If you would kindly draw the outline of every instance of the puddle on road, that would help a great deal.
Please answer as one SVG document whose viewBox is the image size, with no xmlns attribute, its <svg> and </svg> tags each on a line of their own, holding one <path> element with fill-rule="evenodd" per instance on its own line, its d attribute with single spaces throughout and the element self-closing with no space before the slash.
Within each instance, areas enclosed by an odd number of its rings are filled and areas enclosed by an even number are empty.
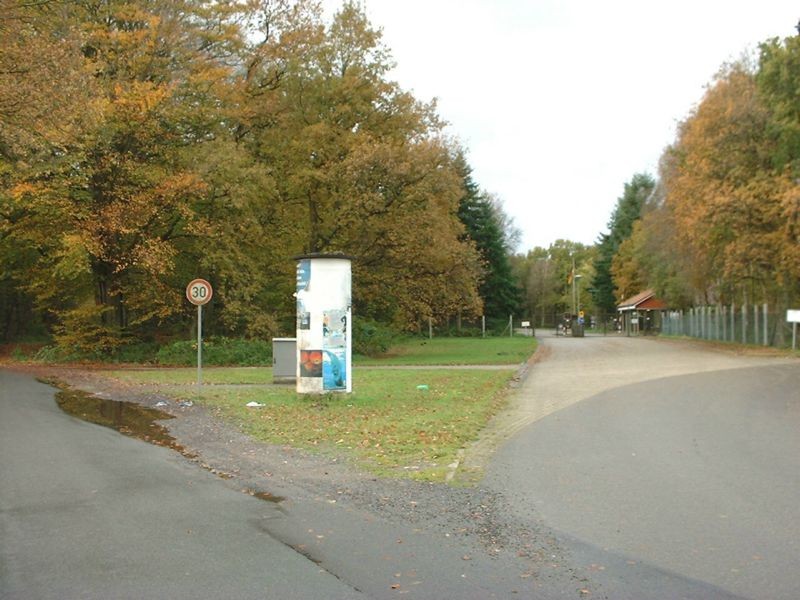
<svg viewBox="0 0 800 600">
<path fill-rule="evenodd" d="M 188 457 L 194 457 L 175 441 L 166 428 L 155 421 L 175 418 L 166 412 L 132 403 L 100 398 L 80 391 L 72 390 L 61 390 L 56 395 L 56 402 L 64 412 L 82 420 L 114 429 L 123 434 L 157 445 L 171 448 Z"/>
<path fill-rule="evenodd" d="M 171 414 L 134 403 L 101 398 L 82 391 L 70 389 L 63 389 L 55 394 L 56 403 L 65 413 L 85 421 L 111 428 L 127 436 L 134 437 L 153 444 L 170 448 L 179 452 L 187 458 L 194 459 L 198 456 L 189 452 L 170 435 L 165 427 L 155 422 L 175 418 Z M 281 502 L 286 498 L 261 491 L 244 488 L 243 492 L 267 502 L 276 504 Z M 223 479 L 229 479 L 233 476 L 206 465 L 200 465 Z"/>
</svg>

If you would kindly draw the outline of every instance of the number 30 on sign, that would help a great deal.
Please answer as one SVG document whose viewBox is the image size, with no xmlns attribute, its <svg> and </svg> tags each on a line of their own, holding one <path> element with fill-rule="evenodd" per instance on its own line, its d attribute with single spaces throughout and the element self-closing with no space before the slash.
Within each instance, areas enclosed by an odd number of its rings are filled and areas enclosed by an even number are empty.
<svg viewBox="0 0 800 600">
<path fill-rule="evenodd" d="M 200 306 L 209 302 L 213 294 L 212 288 L 209 282 L 203 279 L 193 279 L 188 285 L 186 289 L 186 297 L 192 304 Z"/>
</svg>

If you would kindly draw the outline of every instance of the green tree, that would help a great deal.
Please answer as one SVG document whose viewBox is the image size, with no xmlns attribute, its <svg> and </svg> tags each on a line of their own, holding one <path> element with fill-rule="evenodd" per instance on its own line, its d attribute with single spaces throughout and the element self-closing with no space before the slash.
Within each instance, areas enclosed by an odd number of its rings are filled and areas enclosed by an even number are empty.
<svg viewBox="0 0 800 600">
<path fill-rule="evenodd" d="M 474 243 L 481 257 L 483 264 L 483 276 L 478 290 L 483 301 L 485 316 L 494 319 L 504 319 L 517 311 L 520 303 L 520 293 L 517 281 L 513 274 L 509 258 L 513 250 L 509 245 L 510 240 L 506 233 L 510 228 L 504 225 L 504 214 L 498 200 L 481 191 L 472 178 L 471 171 L 463 155 L 459 155 L 456 162 L 462 175 L 464 192 L 458 206 L 458 215 L 466 230 L 466 238 Z"/>
<path fill-rule="evenodd" d="M 800 298 L 800 96 L 797 83 L 800 77 L 800 34 L 781 40 L 771 39 L 760 46 L 759 67 L 756 76 L 756 85 L 763 102 L 770 112 L 767 135 L 774 145 L 772 164 L 775 171 L 775 179 L 781 179 L 780 203 L 781 219 L 783 223 L 782 234 L 779 243 L 781 249 L 776 276 L 780 281 L 783 289 L 783 302 L 788 306 L 790 298 Z"/>
<path fill-rule="evenodd" d="M 614 257 L 617 253 L 622 242 L 629 238 L 633 230 L 633 224 L 641 215 L 642 208 L 647 198 L 653 191 L 655 182 L 649 174 L 636 174 L 624 187 L 623 195 L 618 200 L 608 225 L 609 232 L 601 235 L 597 245 L 598 252 L 594 267 L 595 274 L 592 280 L 592 294 L 595 305 L 601 310 L 607 313 L 614 313 L 617 304 L 616 287 L 613 275 L 612 268 Z"/>
</svg>

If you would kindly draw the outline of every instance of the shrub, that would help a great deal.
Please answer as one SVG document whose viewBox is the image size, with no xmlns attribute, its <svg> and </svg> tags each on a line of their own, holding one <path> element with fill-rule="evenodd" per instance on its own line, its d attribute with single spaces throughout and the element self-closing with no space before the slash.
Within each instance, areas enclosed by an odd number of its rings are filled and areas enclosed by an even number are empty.
<svg viewBox="0 0 800 600">
<path fill-rule="evenodd" d="M 271 342 L 266 340 L 257 340 L 237 339 L 222 337 L 211 337 L 203 340 L 202 359 L 204 365 L 219 366 L 237 365 L 242 366 L 253 366 L 270 365 L 272 361 L 272 351 Z M 167 366 L 190 366 L 196 364 L 197 356 L 197 346 L 196 341 L 178 341 L 160 348 L 155 357 L 157 363 Z"/>
<path fill-rule="evenodd" d="M 360 318 L 353 321 L 353 353 L 374 357 L 386 353 L 398 336 L 396 332 L 389 327 L 372 320 Z"/>
</svg>

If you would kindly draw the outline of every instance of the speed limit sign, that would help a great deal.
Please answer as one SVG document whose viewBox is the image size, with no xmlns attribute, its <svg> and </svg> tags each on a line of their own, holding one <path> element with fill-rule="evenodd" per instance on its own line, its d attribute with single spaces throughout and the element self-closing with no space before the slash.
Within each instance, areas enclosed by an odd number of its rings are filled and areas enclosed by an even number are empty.
<svg viewBox="0 0 800 600">
<path fill-rule="evenodd" d="M 200 306 L 206 304 L 212 298 L 213 292 L 211 285 L 209 282 L 203 279 L 195 279 L 189 283 L 186 289 L 186 297 L 192 304 Z"/>
</svg>

